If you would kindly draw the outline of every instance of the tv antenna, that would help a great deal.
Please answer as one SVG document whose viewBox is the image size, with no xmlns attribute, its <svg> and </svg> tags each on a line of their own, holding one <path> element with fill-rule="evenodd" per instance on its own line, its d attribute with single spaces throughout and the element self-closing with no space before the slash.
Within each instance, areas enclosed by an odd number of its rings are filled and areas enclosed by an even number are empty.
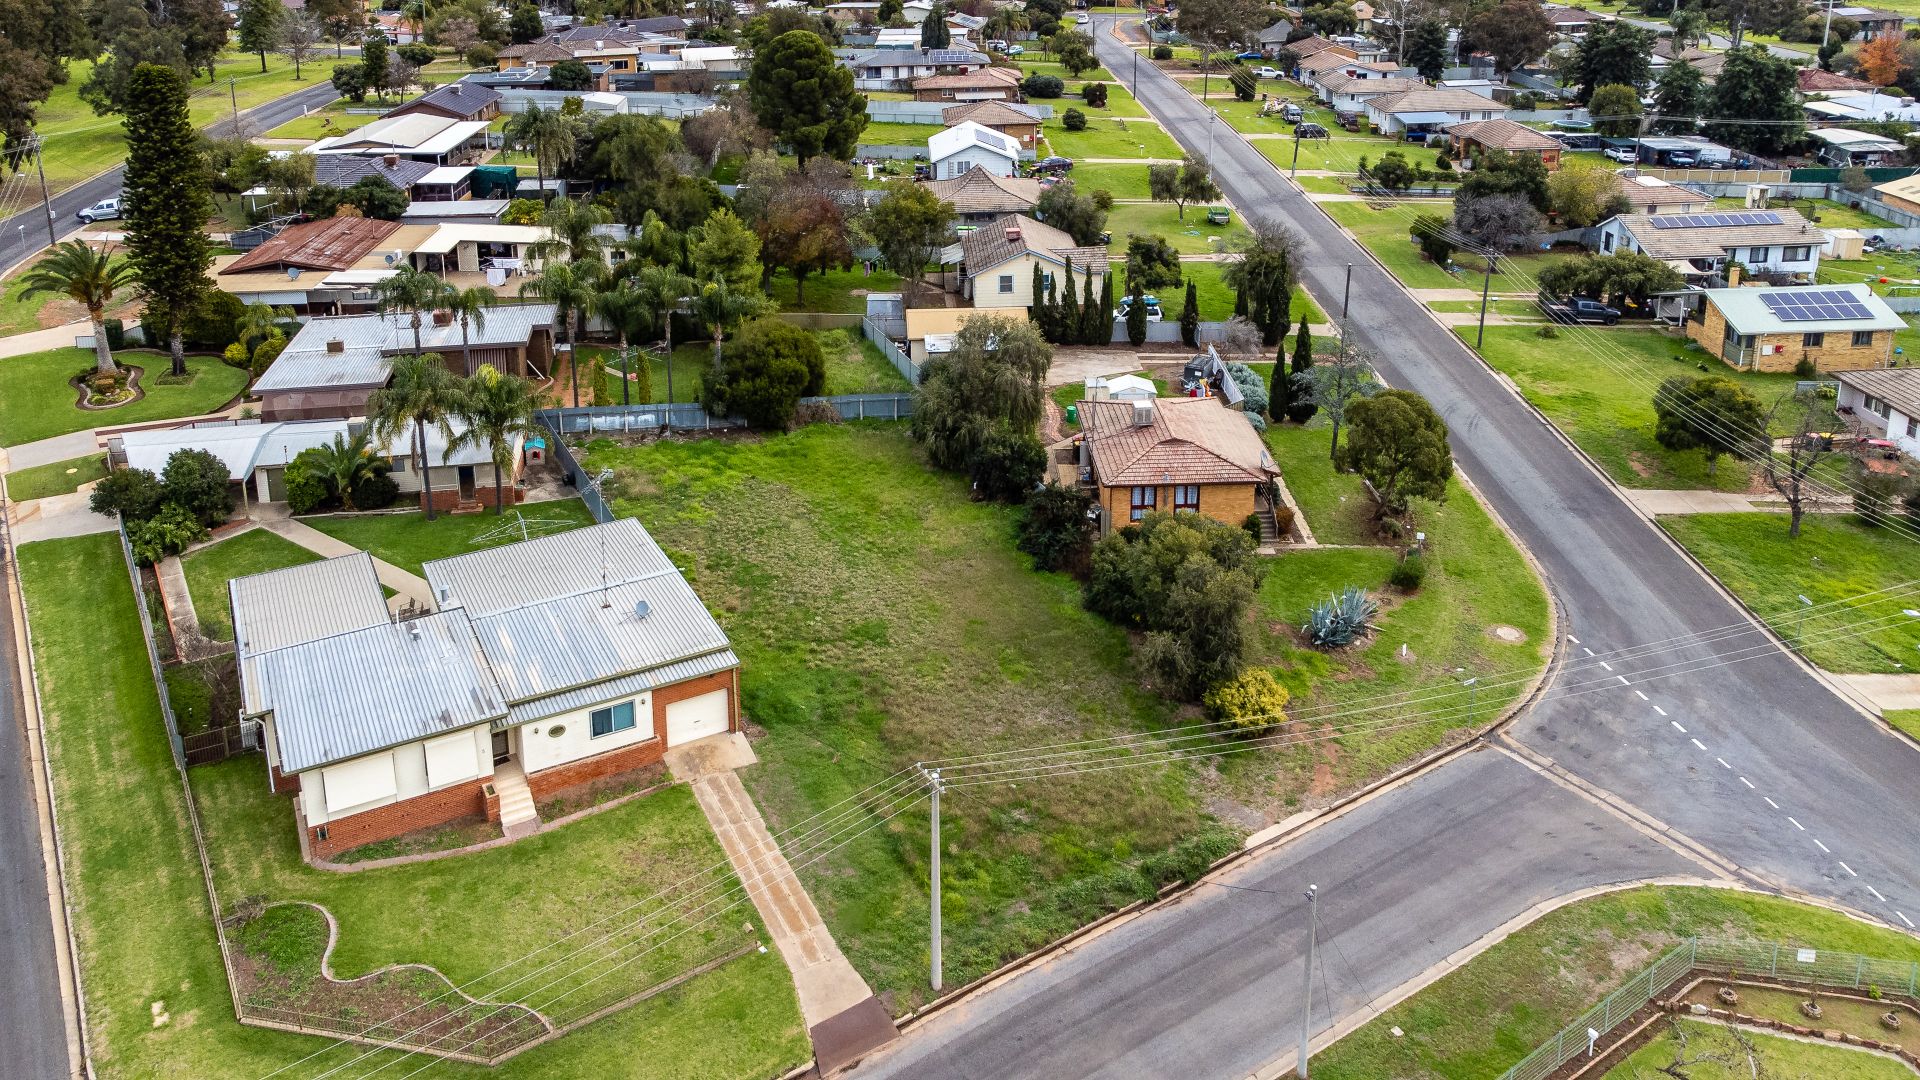
<svg viewBox="0 0 1920 1080">
<path fill-rule="evenodd" d="M 562 518 L 548 517 L 530 517 L 517 508 L 497 525 L 470 540 L 470 546 L 490 546 L 507 542 L 525 541 L 533 537 L 573 527 L 577 523 Z"/>
</svg>

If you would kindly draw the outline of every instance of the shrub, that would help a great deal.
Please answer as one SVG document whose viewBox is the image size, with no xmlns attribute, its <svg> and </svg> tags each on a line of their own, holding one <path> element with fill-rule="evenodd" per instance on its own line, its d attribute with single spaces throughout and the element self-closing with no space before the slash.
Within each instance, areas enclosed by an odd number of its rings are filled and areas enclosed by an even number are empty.
<svg viewBox="0 0 1920 1080">
<path fill-rule="evenodd" d="M 1281 506 L 1274 509 L 1278 534 L 1282 539 L 1293 532 L 1295 513 L 1291 507 Z"/>
<path fill-rule="evenodd" d="M 1854 511 L 1863 523 L 1876 528 L 1892 525 L 1903 507 L 1910 504 L 1912 487 L 1906 477 L 1872 470 L 1861 465 L 1855 468 L 1852 504 Z"/>
<path fill-rule="evenodd" d="M 745 325 L 725 347 L 724 364 L 707 374 L 702 399 L 712 415 L 740 415 L 756 428 L 781 430 L 791 425 L 799 399 L 811 389 L 825 383 L 825 362 L 816 337 L 810 332 L 776 319 L 761 319 Z"/>
<path fill-rule="evenodd" d="M 1153 47 L 1152 54 L 1152 59 L 1159 61 L 1167 61 L 1172 59 L 1174 54 L 1172 47 L 1165 45 L 1158 45 Z"/>
<path fill-rule="evenodd" d="M 843 418 L 838 408 L 830 402 L 822 401 L 803 401 L 796 408 L 793 421 L 794 427 L 801 427 L 819 423 L 834 424 L 842 423 Z"/>
<path fill-rule="evenodd" d="M 424 67 L 432 63 L 436 57 L 435 50 L 430 46 L 423 43 L 414 42 L 397 46 L 394 51 L 399 57 L 418 67 Z"/>
<path fill-rule="evenodd" d="M 1148 631 L 1142 658 L 1171 697 L 1194 700 L 1210 688 L 1237 675 L 1246 649 L 1246 618 L 1266 568 L 1255 554 L 1256 545 L 1243 529 L 1192 514 L 1149 513 L 1139 524 L 1104 537 L 1093 549 L 1085 601 L 1090 609 L 1119 624 Z"/>
<path fill-rule="evenodd" d="M 1262 539 L 1264 526 L 1258 513 L 1250 513 L 1243 521 L 1241 526 L 1255 541 L 1257 545 Z"/>
<path fill-rule="evenodd" d="M 151 565 L 208 536 L 208 529 L 185 508 L 176 504 L 168 504 L 152 517 L 128 527 L 129 542 L 137 560 L 143 565 Z"/>
<path fill-rule="evenodd" d="M 277 329 L 253 349 L 249 372 L 256 377 L 264 373 L 284 350 L 288 343 L 288 338 Z"/>
<path fill-rule="evenodd" d="M 1426 571 L 1426 564 L 1423 556 L 1417 553 L 1405 555 L 1395 567 L 1389 577 L 1390 584 L 1404 592 L 1413 592 L 1419 589 L 1423 582 Z"/>
<path fill-rule="evenodd" d="M 391 506 L 400 494 L 398 484 L 382 469 L 361 480 L 352 490 L 352 499 L 354 507 L 360 510 L 378 510 Z"/>
<path fill-rule="evenodd" d="M 497 61 L 497 50 L 490 42 L 478 42 L 467 48 L 462 58 L 472 68 L 492 68 Z"/>
<path fill-rule="evenodd" d="M 1079 488 L 1050 483 L 1028 498 L 1016 541 L 1019 549 L 1033 557 L 1037 570 L 1067 572 L 1079 575 L 1085 574 L 1093 534 L 1092 495 Z"/>
<path fill-rule="evenodd" d="M 1096 208 L 1103 212 L 1110 212 L 1114 204 L 1114 199 L 1111 192 L 1105 189 L 1095 189 L 1089 193 L 1089 197 Z"/>
<path fill-rule="evenodd" d="M 1180 841 L 1164 852 L 1146 857 L 1140 863 L 1139 871 L 1154 891 L 1176 881 L 1189 884 L 1199 880 L 1217 862 L 1238 850 L 1242 842 L 1236 834 L 1218 825 L 1209 825 L 1199 834 Z"/>
<path fill-rule="evenodd" d="M 208 289 L 181 325 L 182 338 L 188 345 L 211 350 L 222 350 L 237 339 L 236 323 L 244 313 L 245 303 L 234 294 L 215 289 Z M 143 325 L 164 326 L 164 320 L 143 320 Z"/>
<path fill-rule="evenodd" d="M 223 362 L 229 366 L 245 370 L 250 370 L 250 358 L 247 350 L 241 343 L 237 341 L 228 345 L 223 352 L 222 357 Z"/>
<path fill-rule="evenodd" d="M 1108 89 L 1107 84 L 1099 82 L 1091 82 L 1082 87 L 1081 96 L 1088 106 L 1094 108 L 1106 108 L 1108 103 Z"/>
<path fill-rule="evenodd" d="M 1544 325 L 1535 330 L 1535 336 L 1544 339 L 1557 339 L 1560 335 L 1558 329 L 1551 325 Z"/>
<path fill-rule="evenodd" d="M 309 513 L 324 504 L 330 498 L 327 484 L 309 468 L 311 467 L 297 459 L 284 472 L 285 496 L 293 514 Z"/>
<path fill-rule="evenodd" d="M 164 498 L 164 491 L 157 475 L 145 469 L 123 468 L 111 473 L 97 483 L 90 497 L 89 507 L 94 513 L 111 516 L 117 513 L 129 523 L 147 519 L 157 512 Z"/>
<path fill-rule="evenodd" d="M 1378 609 L 1377 603 L 1356 586 L 1349 586 L 1340 593 L 1312 606 L 1305 627 L 1310 643 L 1319 648 L 1338 648 L 1352 643 L 1368 629 Z"/>
<path fill-rule="evenodd" d="M 170 454 L 161 475 L 165 502 L 170 505 L 177 505 L 202 524 L 217 525 L 227 520 L 232 511 L 232 498 L 229 488 L 231 478 L 225 463 L 206 450 L 182 449 Z"/>
<path fill-rule="evenodd" d="M 1265 433 L 1268 426 L 1264 413 L 1248 411 L 1243 413 L 1250 425 L 1259 433 Z"/>
<path fill-rule="evenodd" d="M 1064 83 L 1060 78 L 1050 75 L 1039 74 L 1030 76 L 1023 80 L 1020 85 L 1021 93 L 1030 98 L 1060 98 L 1064 91 Z"/>
<path fill-rule="evenodd" d="M 1811 358 L 1803 357 L 1796 364 L 1793 370 L 1796 378 L 1804 380 L 1812 380 L 1818 378 L 1818 367 Z"/>
<path fill-rule="evenodd" d="M 541 200 L 534 198 L 516 198 L 511 200 L 501 216 L 502 223 L 514 225 L 537 225 L 544 212 L 544 205 Z"/>
<path fill-rule="evenodd" d="M 998 501 L 1017 503 L 1023 501 L 1038 487 L 1045 472 L 1047 453 L 1035 434 L 1003 425 L 989 433 L 971 458 L 968 471 L 975 491 L 982 497 Z"/>
<path fill-rule="evenodd" d="M 1230 725 L 1230 733 L 1246 734 L 1260 731 L 1286 722 L 1284 708 L 1289 698 L 1288 692 L 1274 677 L 1267 668 L 1253 668 L 1242 672 L 1234 678 L 1217 685 L 1207 692 L 1202 702 L 1212 720 Z"/>
<path fill-rule="evenodd" d="M 125 327 L 123 321 L 117 318 L 107 318 L 103 324 L 105 329 L 109 351 L 120 351 L 126 347 Z"/>
<path fill-rule="evenodd" d="M 1266 379 L 1246 364 L 1234 362 L 1227 365 L 1228 373 L 1244 396 L 1242 407 L 1252 420 L 1256 414 L 1264 415 L 1268 410 L 1270 402 Z M 1256 423 L 1256 429 L 1264 431 L 1264 427 Z"/>
<path fill-rule="evenodd" d="M 1066 109 L 1062 119 L 1063 128 L 1068 131 L 1082 131 L 1087 128 L 1088 122 L 1085 113 L 1078 109 L 1071 108 Z"/>
</svg>

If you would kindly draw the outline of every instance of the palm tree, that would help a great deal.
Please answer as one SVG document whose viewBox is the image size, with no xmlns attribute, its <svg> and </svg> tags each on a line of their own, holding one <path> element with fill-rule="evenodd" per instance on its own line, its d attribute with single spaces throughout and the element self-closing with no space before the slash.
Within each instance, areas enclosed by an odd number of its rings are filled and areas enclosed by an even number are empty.
<svg viewBox="0 0 1920 1080">
<path fill-rule="evenodd" d="M 722 362 L 722 352 L 726 333 L 741 322 L 770 312 L 775 306 L 773 301 L 762 293 L 734 289 L 723 282 L 709 282 L 693 298 L 693 310 L 713 334 L 713 364 L 717 370 Z"/>
<path fill-rule="evenodd" d="M 403 265 L 390 277 L 374 285 L 378 310 L 382 312 L 405 311 L 409 313 L 416 354 L 423 349 L 421 336 L 422 312 L 434 309 L 448 299 L 453 288 L 437 275 L 416 269 L 410 265 Z"/>
<path fill-rule="evenodd" d="M 469 330 L 484 330 L 487 310 L 498 301 L 498 296 L 491 289 L 475 286 L 464 289 L 449 289 L 441 299 L 441 306 L 448 310 L 459 323 L 461 330 L 462 348 L 469 377 L 474 373 L 470 352 Z"/>
<path fill-rule="evenodd" d="M 535 395 L 526 380 L 503 375 L 490 364 L 484 364 L 462 384 L 458 415 L 467 427 L 450 442 L 449 450 L 469 445 L 487 447 L 493 464 L 496 514 L 504 514 L 503 477 L 512 471 L 514 463 L 514 441 L 537 432 Z"/>
<path fill-rule="evenodd" d="M 373 435 L 385 446 L 404 431 L 410 435 L 426 502 L 426 518 L 435 519 L 427 445 L 427 426 L 435 426 L 451 444 L 455 436 L 450 421 L 461 400 L 460 388 L 438 353 L 416 353 L 395 358 L 388 385 L 370 395 L 367 408 Z"/>
<path fill-rule="evenodd" d="M 689 296 L 698 286 L 694 280 L 671 267 L 654 265 L 645 267 L 632 277 L 634 290 L 651 311 L 658 312 L 656 324 L 663 328 L 665 338 L 669 405 L 675 400 L 672 386 L 673 354 L 671 314 L 679 309 L 681 301 Z"/>
<path fill-rule="evenodd" d="M 255 303 L 244 305 L 242 314 L 234 321 L 240 344 L 251 354 L 256 340 L 265 340 L 279 330 L 279 325 L 282 321 L 294 319 L 294 314 L 290 307 L 274 307 L 266 304 Z"/>
<path fill-rule="evenodd" d="M 573 316 L 591 302 L 597 277 L 593 270 L 599 264 L 587 263 L 550 262 L 543 265 L 537 276 L 521 285 L 519 295 L 537 297 L 555 305 L 554 326 L 562 351 L 568 352 L 572 375 L 572 391 L 573 407 L 579 407 L 578 363 L 571 349 Z"/>
<path fill-rule="evenodd" d="M 558 164 L 571 159 L 577 148 L 577 137 L 572 123 L 557 110 L 544 109 L 532 104 L 527 110 L 517 115 L 506 125 L 505 134 L 517 148 L 531 154 L 535 158 L 537 178 L 544 198 L 548 163 Z"/>
<path fill-rule="evenodd" d="M 133 268 L 126 260 L 114 258 L 108 249 L 94 250 L 82 241 L 72 240 L 60 244 L 23 276 L 23 299 L 49 293 L 63 295 L 85 306 L 92 326 L 97 371 L 111 375 L 118 370 L 109 349 L 104 322 L 106 309 L 111 305 L 118 290 L 131 286 L 135 279 Z"/>
<path fill-rule="evenodd" d="M 561 258 L 576 262 L 600 261 L 607 240 L 594 229 L 611 221 L 611 215 L 602 207 L 569 199 L 557 199 L 543 211 L 540 224 L 549 231 L 547 238 L 532 245 L 532 257 L 542 261 Z"/>
<path fill-rule="evenodd" d="M 631 404 L 631 381 L 625 378 L 629 356 L 628 346 L 643 330 L 650 320 L 651 312 L 647 298 L 623 280 L 609 278 L 602 282 L 586 305 L 587 312 L 605 321 L 616 333 L 622 360 L 622 405 Z M 650 369 L 643 363 L 640 369 L 644 403 L 651 402 Z"/>
<path fill-rule="evenodd" d="M 375 473 L 375 462 L 366 430 L 362 429 L 350 439 L 339 433 L 335 434 L 331 443 L 316 448 L 313 463 L 320 475 L 341 499 L 346 510 L 355 510 L 352 495 L 353 489 Z"/>
</svg>

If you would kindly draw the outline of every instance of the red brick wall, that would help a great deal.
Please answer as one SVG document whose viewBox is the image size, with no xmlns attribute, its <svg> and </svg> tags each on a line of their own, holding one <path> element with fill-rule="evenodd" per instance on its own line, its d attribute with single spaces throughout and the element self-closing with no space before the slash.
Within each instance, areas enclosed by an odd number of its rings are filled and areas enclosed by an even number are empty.
<svg viewBox="0 0 1920 1080">
<path fill-rule="evenodd" d="M 730 730 L 739 730 L 737 668 L 735 668 L 660 688 L 654 691 L 652 699 L 656 736 L 664 743 L 667 729 L 666 708 L 670 703 L 695 697 L 720 689 L 727 689 L 729 693 Z"/>
<path fill-rule="evenodd" d="M 318 826 L 309 826 L 309 844 L 313 856 L 324 858 L 359 846 L 448 822 L 461 817 L 483 815 L 487 808 L 482 789 L 490 781 L 481 779 L 431 792 Z M 323 828 L 327 834 L 324 840 L 320 834 Z"/>
<path fill-rule="evenodd" d="M 457 482 L 448 487 L 436 483 L 433 493 L 433 502 L 436 509 L 442 512 L 451 511 L 461 502 Z M 492 482 L 476 482 L 474 500 L 484 506 L 492 508 L 495 504 L 495 496 Z M 510 484 L 505 486 L 502 493 L 507 504 L 511 506 L 524 500 L 526 491 Z M 423 510 L 426 505 L 426 497 L 423 491 L 418 498 Z"/>
<path fill-rule="evenodd" d="M 528 775 L 528 783 L 531 793 L 536 800 L 544 800 L 559 790 L 614 774 L 656 763 L 661 760 L 664 752 L 663 740 L 657 736 L 647 741 L 539 771 Z"/>
<path fill-rule="evenodd" d="M 289 775 L 282 773 L 277 765 L 270 765 L 273 789 L 277 793 L 297 793 L 301 790 L 300 779 L 298 775 Z"/>
</svg>

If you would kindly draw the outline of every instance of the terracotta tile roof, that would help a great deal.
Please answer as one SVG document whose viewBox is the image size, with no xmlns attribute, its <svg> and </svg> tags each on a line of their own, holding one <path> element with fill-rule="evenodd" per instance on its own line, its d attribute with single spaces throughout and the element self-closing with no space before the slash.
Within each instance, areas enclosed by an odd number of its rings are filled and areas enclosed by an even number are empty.
<svg viewBox="0 0 1920 1080">
<path fill-rule="evenodd" d="M 1552 150 L 1561 148 L 1561 143 L 1540 132 L 1504 118 L 1451 125 L 1446 129 L 1448 133 L 1492 149 L 1509 150 Z"/>
<path fill-rule="evenodd" d="M 1706 194 L 1684 186 L 1664 181 L 1647 183 L 1659 179 L 1650 177 L 1627 178 L 1622 176 L 1619 188 L 1627 202 L 1637 207 L 1658 206 L 1662 207 L 1695 204 L 1703 211 L 1709 208 L 1712 198 Z"/>
<path fill-rule="evenodd" d="M 986 101 L 949 107 L 942 111 L 943 122 L 949 126 L 969 121 L 992 127 L 1011 125 L 1038 125 L 1042 122 L 1033 115 L 1015 106 L 999 101 Z"/>
<path fill-rule="evenodd" d="M 1351 60 L 1351 56 L 1333 42 L 1317 35 L 1313 35 L 1284 45 L 1302 59 L 1330 50 L 1339 50 Z"/>
<path fill-rule="evenodd" d="M 1348 66 L 1358 66 L 1358 62 L 1354 57 L 1338 52 L 1327 50 L 1303 57 L 1298 66 L 1304 74 L 1311 75 Z"/>
<path fill-rule="evenodd" d="M 500 50 L 496 55 L 501 58 L 515 58 L 531 63 L 551 63 L 571 59 L 573 54 L 571 50 L 549 39 L 523 44 L 509 46 Z"/>
<path fill-rule="evenodd" d="M 994 213 L 1015 214 L 1030 210 L 1037 203 L 1042 191 L 1039 180 L 1030 178 L 998 177 L 977 164 L 959 177 L 928 182 L 927 187 L 936 197 L 953 205 L 956 212 L 964 214 Z"/>
<path fill-rule="evenodd" d="M 222 274 L 242 273 L 268 267 L 285 266 L 316 270 L 338 271 L 350 268 L 399 228 L 398 222 L 358 217 L 337 217 L 293 225 L 283 230 L 253 250 L 241 256 L 221 270 Z"/>
<path fill-rule="evenodd" d="M 1069 234 L 1028 217 L 1008 214 L 974 230 L 962 240 L 962 258 L 968 275 L 976 276 L 1019 256 L 1030 253 L 1061 264 L 1071 257 L 1076 271 L 1088 269 L 1104 274 L 1108 267 L 1108 249 L 1104 247 L 1077 247 Z"/>
<path fill-rule="evenodd" d="M 1803 67 L 1796 70 L 1797 86 L 1802 92 L 1823 91 L 1843 91 L 1850 90 L 1873 91 L 1879 89 L 1875 84 L 1812 67 Z"/>
<path fill-rule="evenodd" d="M 929 89 L 949 89 L 1010 88 L 1018 85 L 1022 78 L 1016 69 L 986 67 L 962 74 L 929 76 L 913 80 L 914 90 Z"/>
<path fill-rule="evenodd" d="M 1279 473 L 1273 459 L 1244 414 L 1227 408 L 1218 397 L 1157 399 L 1152 404 L 1152 423 L 1136 424 L 1136 405 L 1129 401 L 1082 401 L 1080 414 L 1094 477 L 1102 487 L 1174 483 L 1259 483 Z"/>
</svg>

